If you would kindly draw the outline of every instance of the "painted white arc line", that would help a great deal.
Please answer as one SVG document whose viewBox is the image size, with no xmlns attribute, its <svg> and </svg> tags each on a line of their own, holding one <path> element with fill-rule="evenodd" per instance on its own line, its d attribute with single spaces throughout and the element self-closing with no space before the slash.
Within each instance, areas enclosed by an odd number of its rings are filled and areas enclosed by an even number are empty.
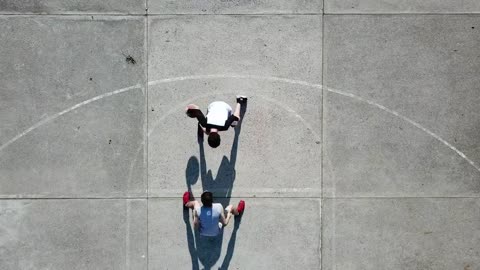
<svg viewBox="0 0 480 270">
<path fill-rule="evenodd" d="M 273 99 L 266 97 L 265 96 L 256 94 L 255 96 L 265 100 L 265 101 L 273 103 L 287 111 L 295 116 L 308 130 L 312 133 L 316 140 L 320 141 L 321 140 L 321 136 L 315 132 L 315 129 L 300 115 L 294 110 L 286 105 Z"/>
<path fill-rule="evenodd" d="M 480 172 L 480 167 L 471 160 L 462 152 L 439 136 L 411 119 L 402 115 L 397 112 L 377 103 L 374 102 L 355 95 L 334 89 L 325 87 L 324 90 L 361 101 L 378 108 L 403 120 L 409 123 L 428 134 L 448 147 L 465 160 L 478 171 Z M 254 75 L 221 74 L 211 74 L 209 75 L 198 75 L 186 76 L 157 80 L 149 82 L 148 85 L 154 85 L 164 83 L 189 80 L 202 79 L 227 78 L 248 79 L 254 79 L 275 81 L 279 81 L 287 83 L 302 85 L 319 89 L 323 89 L 323 85 L 319 84 L 310 83 L 303 81 L 277 77 L 266 77 Z"/>
<path fill-rule="evenodd" d="M 173 82 L 190 80 L 207 79 L 233 78 L 236 79 L 252 79 L 272 81 L 278 81 L 292 84 L 303 85 L 309 87 L 319 88 L 322 89 L 322 85 L 320 84 L 309 83 L 304 81 L 298 80 L 289 79 L 280 77 L 264 76 L 250 75 L 226 74 L 211 74 L 209 75 L 199 75 L 185 76 L 156 80 L 148 82 L 148 85 L 155 85 L 165 83 Z"/>
<path fill-rule="evenodd" d="M 196 75 L 167 78 L 148 82 L 148 85 L 155 85 L 165 83 L 189 80 L 208 79 L 224 78 L 247 79 L 254 79 L 272 81 L 278 81 L 292 84 L 296 84 L 314 88 L 323 89 L 323 86 L 319 84 L 310 83 L 303 81 L 290 79 L 279 77 L 274 77 L 251 75 L 225 74 L 210 74 L 208 75 Z M 433 132 L 424 127 L 418 123 L 404 116 L 393 110 L 389 109 L 384 106 L 374 102 L 352 94 L 330 88 L 325 88 L 324 90 L 361 101 L 378 108 L 388 113 L 400 118 L 425 132 L 448 147 L 465 160 L 478 171 L 480 172 L 480 167 L 471 160 L 462 152 L 442 138 Z M 136 85 L 130 87 L 119 89 L 93 98 L 83 102 L 43 120 L 37 123 L 20 134 L 19 134 L 0 147 L 0 151 L 1 151 L 14 142 L 40 126 L 51 121 L 64 114 L 84 105 L 99 99 L 110 96 L 133 89 L 142 87 L 140 85 Z"/>
<path fill-rule="evenodd" d="M 85 105 L 103 98 L 128 91 L 134 89 L 141 88 L 141 85 L 138 84 L 136 85 L 120 89 L 100 95 L 84 101 L 64 110 L 60 112 L 50 116 L 40 121 L 35 124 L 14 137 L 1 146 L 0 147 L 0 151 L 4 150 L 7 147 L 22 137 L 26 135 L 41 126 L 56 119 L 57 118 L 67 113 Z"/>
<path fill-rule="evenodd" d="M 378 108 L 403 120 L 407 122 L 426 133 L 442 143 L 448 147 L 465 160 L 478 171 L 480 172 L 480 167 L 471 160 L 462 152 L 445 140 L 433 132 L 407 117 L 402 115 L 399 113 L 384 106 L 374 102 L 355 95 L 334 89 L 326 88 L 327 91 L 355 99 L 373 106 Z"/>
</svg>

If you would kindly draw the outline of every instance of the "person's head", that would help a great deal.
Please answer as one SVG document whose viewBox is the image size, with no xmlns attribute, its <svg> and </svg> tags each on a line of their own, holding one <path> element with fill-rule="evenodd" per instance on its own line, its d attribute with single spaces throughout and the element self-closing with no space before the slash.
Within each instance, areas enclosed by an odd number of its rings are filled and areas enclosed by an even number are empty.
<svg viewBox="0 0 480 270">
<path fill-rule="evenodd" d="M 208 144 L 213 148 L 215 148 L 219 146 L 220 144 L 220 135 L 216 132 L 211 131 L 208 137 Z"/>
<path fill-rule="evenodd" d="M 202 193 L 201 197 L 201 201 L 204 206 L 208 207 L 212 207 L 213 199 L 213 194 L 210 192 L 208 191 L 206 191 Z"/>
</svg>

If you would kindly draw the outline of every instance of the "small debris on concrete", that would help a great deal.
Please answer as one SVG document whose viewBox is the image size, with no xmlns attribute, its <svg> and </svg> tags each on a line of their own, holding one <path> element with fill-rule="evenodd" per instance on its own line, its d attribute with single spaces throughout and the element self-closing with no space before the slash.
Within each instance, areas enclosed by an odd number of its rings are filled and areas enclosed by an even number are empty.
<svg viewBox="0 0 480 270">
<path fill-rule="evenodd" d="M 130 55 L 129 55 L 125 57 L 127 58 L 126 59 L 127 63 L 133 64 L 134 65 L 136 64 L 136 60 Z"/>
</svg>

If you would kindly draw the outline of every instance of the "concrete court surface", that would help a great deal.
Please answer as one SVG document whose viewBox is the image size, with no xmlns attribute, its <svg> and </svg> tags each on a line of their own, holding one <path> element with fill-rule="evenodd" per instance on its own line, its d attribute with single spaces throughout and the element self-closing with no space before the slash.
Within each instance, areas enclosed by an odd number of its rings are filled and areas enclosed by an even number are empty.
<svg viewBox="0 0 480 270">
<path fill-rule="evenodd" d="M 476 0 L 453 1 L 441 0 L 311 0 L 233 1 L 147 0 L 26 1 L 0 0 L 0 269 L 424 269 L 480 269 L 480 2 Z M 182 209 L 180 196 L 188 188 L 198 197 L 203 189 L 212 190 L 224 205 L 246 199 L 247 208 L 242 218 L 233 220 L 218 239 L 204 240 L 192 230 L 190 213 Z M 215 150 L 197 140 L 195 120 L 187 118 L 182 111 L 187 103 L 196 103 L 205 109 L 212 100 L 224 100 L 233 105 L 237 93 L 250 95 L 242 126 L 222 134 L 222 145 Z"/>
</svg>

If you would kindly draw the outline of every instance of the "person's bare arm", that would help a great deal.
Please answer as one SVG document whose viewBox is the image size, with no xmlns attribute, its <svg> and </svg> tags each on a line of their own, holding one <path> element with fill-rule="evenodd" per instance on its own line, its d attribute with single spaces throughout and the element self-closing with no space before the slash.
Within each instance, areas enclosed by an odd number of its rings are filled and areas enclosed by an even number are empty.
<svg viewBox="0 0 480 270">
<path fill-rule="evenodd" d="M 186 110 L 193 109 L 194 110 L 198 110 L 199 108 L 200 107 L 195 104 L 189 104 L 186 106 Z"/>
<path fill-rule="evenodd" d="M 194 228 L 197 229 L 198 229 L 200 221 L 199 223 L 199 220 L 198 215 L 196 210 L 193 210 L 193 220 Z"/>
<path fill-rule="evenodd" d="M 224 227 L 228 225 L 228 220 L 226 219 L 224 214 L 222 210 L 221 216 L 220 219 L 221 224 L 224 226 Z"/>
<path fill-rule="evenodd" d="M 237 102 L 235 110 L 233 114 L 235 116 L 239 119 L 238 121 L 240 121 L 241 117 L 240 116 L 241 109 L 241 105 L 242 104 L 238 103 Z"/>
<path fill-rule="evenodd" d="M 193 118 L 197 118 L 198 121 L 202 127 L 205 127 L 206 125 L 206 120 L 205 116 L 201 110 L 198 108 L 200 107 L 194 104 L 190 104 L 186 106 L 185 110 L 188 117 Z"/>
<path fill-rule="evenodd" d="M 232 216 L 232 207 L 233 206 L 229 205 L 226 210 L 227 210 L 227 216 L 225 219 L 224 211 L 221 212 L 221 222 L 223 226 L 227 226 Z"/>
</svg>

